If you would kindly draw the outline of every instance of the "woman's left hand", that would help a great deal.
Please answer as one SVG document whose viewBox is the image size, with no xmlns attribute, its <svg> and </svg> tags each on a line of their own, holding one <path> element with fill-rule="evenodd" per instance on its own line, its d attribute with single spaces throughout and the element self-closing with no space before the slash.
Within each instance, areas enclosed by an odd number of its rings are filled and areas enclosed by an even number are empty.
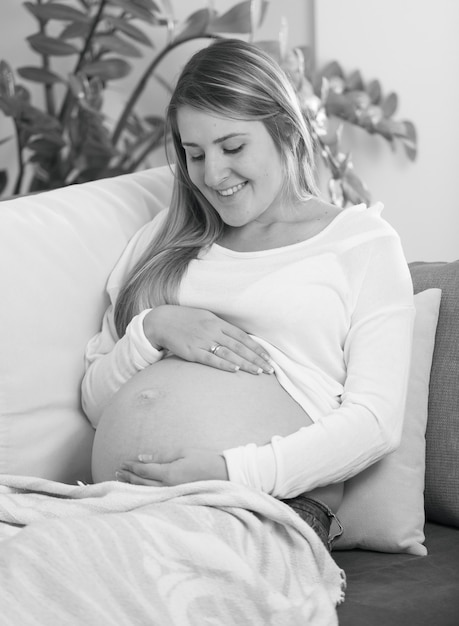
<svg viewBox="0 0 459 626">
<path fill-rule="evenodd" d="M 204 480 L 229 480 L 228 474 L 224 457 L 220 454 L 211 450 L 196 448 L 182 448 L 172 451 L 161 451 L 154 454 L 141 454 L 136 461 L 126 461 L 116 473 L 116 477 L 118 481 L 140 485 L 155 486 L 169 486 Z"/>
</svg>

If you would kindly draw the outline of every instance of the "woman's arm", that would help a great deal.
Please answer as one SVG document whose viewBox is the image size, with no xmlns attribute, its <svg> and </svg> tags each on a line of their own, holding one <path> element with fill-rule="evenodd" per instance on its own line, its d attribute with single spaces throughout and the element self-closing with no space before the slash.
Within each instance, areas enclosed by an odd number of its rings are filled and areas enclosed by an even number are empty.
<svg viewBox="0 0 459 626">
<path fill-rule="evenodd" d="M 292 497 L 302 492 L 348 479 L 396 448 L 400 442 L 409 372 L 414 314 L 412 283 L 398 237 L 394 236 L 376 239 L 354 309 L 351 328 L 344 347 L 347 375 L 339 408 L 310 426 L 286 437 L 274 437 L 269 445 L 263 446 L 248 445 L 224 451 L 230 480 L 252 486 L 278 497 Z"/>
<path fill-rule="evenodd" d="M 150 364 L 162 358 L 163 352 L 153 348 L 143 333 L 143 320 L 148 312 L 148 309 L 132 319 L 123 338 L 119 339 L 115 328 L 114 317 L 114 308 L 119 292 L 131 269 L 143 253 L 154 235 L 165 214 L 161 213 L 141 228 L 131 239 L 109 277 L 107 284 L 107 291 L 110 304 L 103 318 L 101 330 L 88 342 L 85 353 L 85 373 L 82 383 L 82 404 L 85 412 L 94 427 L 96 427 L 105 406 L 117 390 L 136 373 Z"/>
<path fill-rule="evenodd" d="M 272 373 L 273 369 L 265 350 L 244 331 L 206 310 L 176 305 L 163 305 L 143 310 L 130 321 L 123 337 L 118 337 L 114 321 L 114 311 L 118 294 L 130 271 L 150 243 L 162 217 L 157 218 L 142 228 L 129 243 L 108 281 L 107 288 L 111 303 L 104 316 L 101 331 L 88 343 L 85 355 L 86 372 L 82 384 L 82 405 L 92 425 L 96 427 L 107 404 L 120 388 L 139 371 L 157 362 L 168 352 L 188 361 L 197 362 L 229 372 L 241 370 L 254 374 Z"/>
<path fill-rule="evenodd" d="M 90 341 L 87 347 L 85 356 L 86 372 L 82 382 L 82 404 L 85 412 L 94 427 L 96 427 L 104 409 L 115 393 L 134 375 L 149 365 L 158 361 L 163 357 L 164 351 L 155 349 L 145 337 L 143 330 L 143 319 L 149 313 L 148 309 L 133 318 L 122 338 L 118 340 L 114 325 L 113 305 L 111 304 L 104 317 L 101 332 Z"/>
</svg>

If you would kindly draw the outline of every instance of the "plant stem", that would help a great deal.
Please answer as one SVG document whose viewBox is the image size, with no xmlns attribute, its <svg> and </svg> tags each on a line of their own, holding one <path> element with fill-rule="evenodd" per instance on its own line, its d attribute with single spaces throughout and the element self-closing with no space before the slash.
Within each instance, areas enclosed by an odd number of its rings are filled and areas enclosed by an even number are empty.
<svg viewBox="0 0 459 626">
<path fill-rule="evenodd" d="M 44 87 L 45 93 L 45 98 L 47 111 L 50 115 L 55 116 L 55 104 L 54 100 L 52 84 L 45 83 Z M 49 56 L 42 53 L 42 67 L 47 70 L 50 70 Z M 39 20 L 39 30 L 42 35 L 46 35 L 46 30 L 45 23 L 41 20 Z M 37 4 L 40 5 L 42 4 L 42 0 L 37 0 Z"/>
<path fill-rule="evenodd" d="M 24 174 L 24 164 L 22 152 L 22 145 L 20 137 L 20 131 L 18 126 L 15 121 L 14 127 L 15 125 L 16 140 L 17 144 L 18 164 L 18 174 L 14 188 L 13 193 L 15 195 L 19 195 L 21 190 L 23 176 Z"/>
<path fill-rule="evenodd" d="M 73 74 L 76 75 L 84 62 L 87 53 L 90 47 L 92 38 L 94 33 L 101 18 L 107 0 L 101 0 L 96 14 L 92 22 L 90 30 L 85 40 L 85 43 L 82 51 L 81 51 L 74 69 Z M 59 119 L 63 127 L 65 127 L 71 108 L 72 101 L 74 96 L 73 95 L 70 88 L 68 88 L 62 106 L 59 116 Z"/>
<path fill-rule="evenodd" d="M 186 38 L 174 43 L 167 44 L 163 49 L 152 61 L 147 67 L 128 100 L 121 114 L 113 132 L 112 138 L 112 142 L 115 147 L 125 126 L 128 118 L 134 106 L 144 90 L 149 79 L 165 56 L 171 51 L 182 44 L 195 39 L 202 38 L 218 39 L 220 36 L 210 33 L 202 33 L 199 37 L 193 36 Z"/>
</svg>

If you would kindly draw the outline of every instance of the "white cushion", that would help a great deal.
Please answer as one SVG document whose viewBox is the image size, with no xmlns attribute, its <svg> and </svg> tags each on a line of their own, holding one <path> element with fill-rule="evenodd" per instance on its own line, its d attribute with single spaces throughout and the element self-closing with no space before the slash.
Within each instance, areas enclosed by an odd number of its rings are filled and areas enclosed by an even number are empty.
<svg viewBox="0 0 459 626">
<path fill-rule="evenodd" d="M 99 329 L 102 316 L 108 304 L 105 294 L 105 285 L 109 274 L 133 233 L 169 203 L 172 186 L 172 174 L 167 166 L 156 169 L 22 197 L 0 203 L 0 290 L 2 301 L 0 314 L 0 472 L 38 476 L 64 482 L 89 481 L 93 430 L 80 407 L 80 385 L 84 370 L 83 357 L 86 343 Z"/>
<path fill-rule="evenodd" d="M 425 519 L 424 506 L 424 483 L 426 460 L 426 445 L 425 436 L 428 414 L 429 384 L 441 296 L 441 289 L 433 288 L 417 293 L 414 297 L 416 311 L 411 362 L 403 431 L 400 445 L 398 449 L 345 483 L 344 498 L 337 514 L 344 527 L 344 534 L 335 542 L 334 549 L 350 549 L 357 548 L 385 552 L 404 552 L 416 555 L 426 555 L 424 528 Z"/>
</svg>

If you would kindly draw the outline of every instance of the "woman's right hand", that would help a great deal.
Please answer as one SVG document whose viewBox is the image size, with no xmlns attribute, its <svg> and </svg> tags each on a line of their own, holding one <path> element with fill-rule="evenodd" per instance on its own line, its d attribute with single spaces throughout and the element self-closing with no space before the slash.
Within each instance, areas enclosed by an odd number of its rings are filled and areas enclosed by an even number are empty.
<svg viewBox="0 0 459 626">
<path fill-rule="evenodd" d="M 145 335 L 153 346 L 157 349 L 165 348 L 175 355 L 187 361 L 197 362 L 227 371 L 234 372 L 240 370 L 255 374 L 274 372 L 269 357 L 264 348 L 241 329 L 225 321 L 207 310 L 175 305 L 161 305 L 150 311 L 145 317 L 143 322 Z"/>
</svg>

